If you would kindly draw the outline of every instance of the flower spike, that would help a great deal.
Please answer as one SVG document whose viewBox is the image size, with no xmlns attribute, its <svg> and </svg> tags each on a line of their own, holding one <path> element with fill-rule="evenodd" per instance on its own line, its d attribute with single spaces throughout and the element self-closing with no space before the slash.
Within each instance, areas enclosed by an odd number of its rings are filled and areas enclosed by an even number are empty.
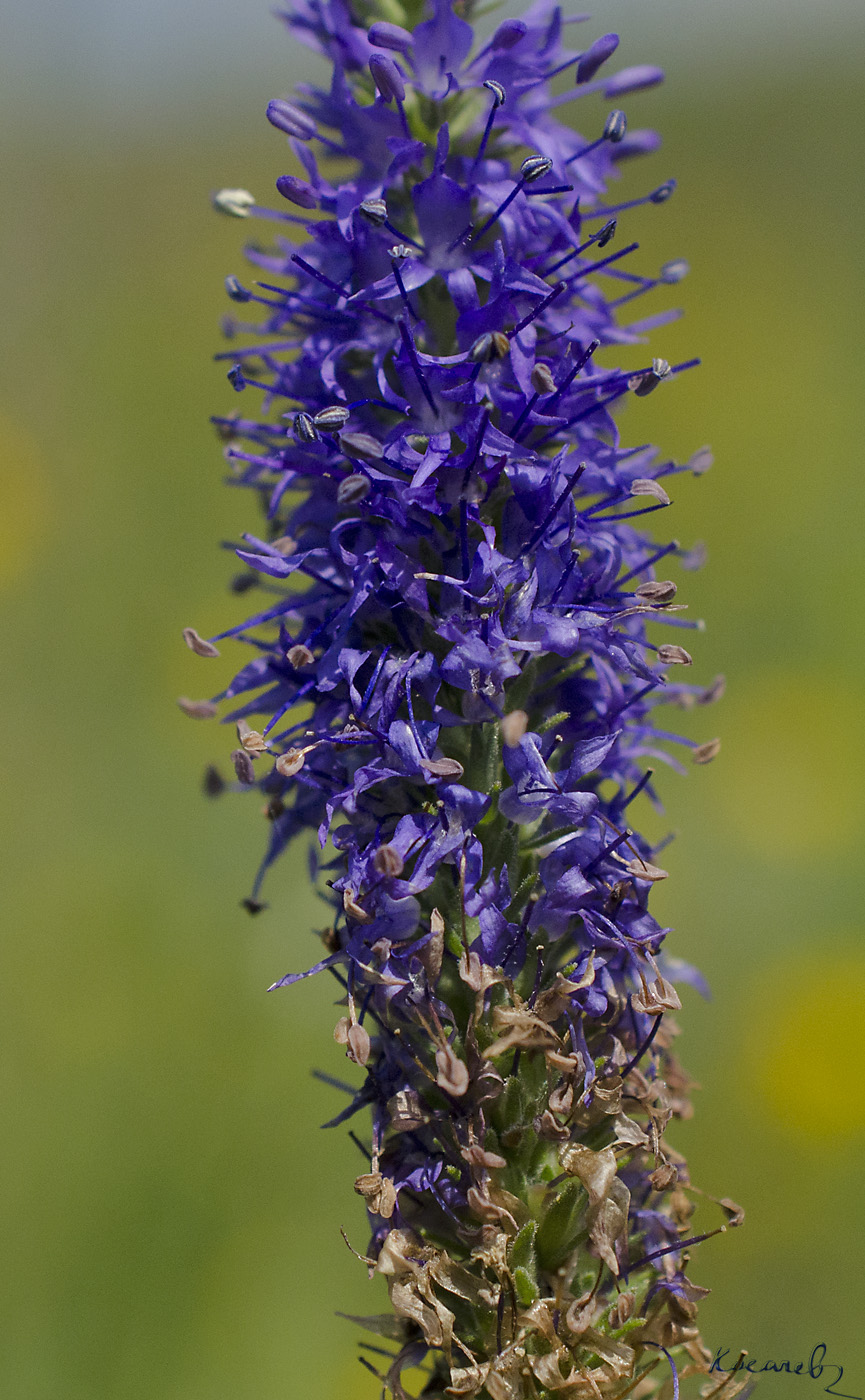
<svg viewBox="0 0 865 1400">
<path fill-rule="evenodd" d="M 661 70 L 643 65 L 603 77 L 619 36 L 606 33 L 574 52 L 554 0 L 501 23 L 486 45 L 474 45 L 471 0 L 288 1 L 287 26 L 331 63 L 333 81 L 269 103 L 266 119 L 289 138 L 302 170 L 276 179 L 282 198 L 313 217 L 261 208 L 248 190 L 224 189 L 213 197 L 221 214 L 272 221 L 274 244 L 246 250 L 262 282 L 226 278 L 225 293 L 262 319 L 231 330 L 251 345 L 225 357 L 230 381 L 255 407 L 214 420 L 233 478 L 264 504 L 261 535 L 241 534 L 234 592 L 267 594 L 246 620 L 209 640 L 186 627 L 187 648 L 217 665 L 223 638 L 244 650 L 234 678 L 213 698 L 177 702 L 190 719 L 224 717 L 238 737 L 204 779 L 206 794 L 258 792 L 267 842 L 245 909 L 264 917 L 263 882 L 288 847 L 304 842 L 330 917 L 318 955 L 293 952 L 273 991 L 325 972 L 337 982 L 341 1007 L 331 1052 L 349 1060 L 345 1078 L 324 1068 L 317 1077 L 347 1097 L 326 1126 L 367 1120 L 350 1134 L 364 1161 L 352 1189 L 365 1205 L 370 1239 L 355 1257 L 387 1283 L 393 1317 L 370 1321 L 395 1344 L 380 1363 L 360 1358 L 392 1400 L 407 1400 L 406 1372 L 421 1369 L 428 1400 L 601 1400 L 678 1395 L 680 1368 L 708 1369 L 694 1319 L 700 1291 L 685 1275 L 690 1250 L 742 1219 L 726 1199 L 724 1224 L 688 1234 L 690 1177 L 664 1136 L 670 1121 L 689 1112 L 686 1077 L 672 1054 L 679 981 L 700 976 L 664 952 L 667 932 L 652 912 L 661 848 L 639 832 L 643 803 L 655 800 L 654 759 L 683 743 L 697 769 L 719 757 L 720 740 L 683 741 L 658 722 L 658 707 L 705 705 L 724 688 L 687 681 L 702 660 L 658 630 L 686 626 L 671 566 L 695 567 L 697 553 L 652 538 L 647 515 L 671 509 L 670 478 L 711 464 L 706 448 L 681 465 L 624 442 L 612 413 L 627 395 L 635 422 L 649 393 L 669 393 L 693 360 L 671 364 L 658 351 L 638 370 L 598 363 L 643 339 L 617 310 L 652 287 L 679 283 L 688 266 L 676 259 L 650 277 L 624 268 L 629 210 L 670 200 L 674 180 L 614 203 L 608 191 L 622 157 L 655 149 L 654 132 L 629 132 L 624 109 L 602 110 L 588 142 L 557 122 L 550 79 L 575 67 L 573 99 L 615 101 L 660 82 Z"/>
</svg>

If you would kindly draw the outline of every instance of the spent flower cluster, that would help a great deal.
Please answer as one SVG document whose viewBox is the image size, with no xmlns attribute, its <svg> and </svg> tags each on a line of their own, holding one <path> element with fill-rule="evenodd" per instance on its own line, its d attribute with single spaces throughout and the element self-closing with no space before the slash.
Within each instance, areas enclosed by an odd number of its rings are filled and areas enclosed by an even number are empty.
<svg viewBox="0 0 865 1400">
<path fill-rule="evenodd" d="M 687 649 L 654 630 L 687 628 L 668 565 L 695 566 L 696 556 L 646 533 L 679 473 L 709 466 L 705 449 L 683 465 L 621 442 L 614 407 L 667 387 L 690 366 L 654 358 L 635 372 L 600 367 L 600 350 L 635 345 L 678 313 L 631 319 L 644 293 L 685 276 L 681 261 L 641 275 L 618 225 L 629 209 L 670 199 L 674 180 L 618 204 L 606 193 L 624 161 L 657 148 L 654 132 L 629 129 L 621 99 L 662 79 L 654 66 L 609 70 L 617 35 L 572 48 L 573 24 L 548 0 L 477 42 L 467 0 L 296 0 L 284 17 L 295 38 L 328 59 L 331 80 L 267 107 L 302 172 L 278 178 L 279 208 L 263 208 L 245 189 L 220 190 L 214 204 L 224 214 L 274 223 L 273 244 L 246 249 L 257 280 L 226 279 L 228 297 L 254 319 L 225 325 L 250 343 L 224 356 L 233 388 L 258 406 L 216 419 L 233 483 L 254 489 L 267 526 L 232 546 L 243 566 L 234 591 L 264 594 L 256 613 L 209 641 L 186 629 L 189 648 L 206 658 L 231 638 L 248 659 L 213 700 L 180 702 L 190 716 L 210 718 L 226 703 L 237 733 L 233 786 L 262 794 L 270 841 L 246 908 L 260 911 L 262 877 L 295 838 L 308 832 L 332 911 L 320 962 L 274 986 L 326 971 L 341 985 L 336 1041 L 364 1075 L 334 1125 L 367 1109 L 372 1125 L 355 1189 L 365 1200 L 372 1234 L 362 1258 L 387 1281 L 393 1314 L 361 1320 L 386 1339 L 390 1356 L 373 1368 L 398 1400 L 407 1368 L 425 1368 L 424 1395 L 557 1400 L 678 1393 L 678 1367 L 707 1368 L 694 1316 L 703 1290 L 685 1276 L 695 1195 L 684 1159 L 663 1138 L 669 1119 L 689 1113 L 688 1080 L 672 1055 L 678 982 L 700 977 L 663 951 L 665 932 L 648 909 L 652 887 L 666 877 L 655 848 L 628 825 L 635 796 L 655 798 L 652 767 L 678 743 L 700 765 L 716 756 L 718 740 L 695 744 L 658 727 L 659 704 L 703 705 L 721 692 L 676 680 L 692 663 Z M 590 96 L 582 136 L 555 117 L 557 106 Z M 720 1218 L 738 1224 L 739 1209 L 722 1198 Z M 735 1394 L 736 1377 L 704 1392 Z M 208 792 L 226 786 L 211 768 Z"/>
</svg>

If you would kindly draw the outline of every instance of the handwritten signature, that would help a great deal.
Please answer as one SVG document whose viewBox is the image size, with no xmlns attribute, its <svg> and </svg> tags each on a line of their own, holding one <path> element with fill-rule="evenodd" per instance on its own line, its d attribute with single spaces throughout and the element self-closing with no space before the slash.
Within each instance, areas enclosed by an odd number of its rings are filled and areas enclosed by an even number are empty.
<svg viewBox="0 0 865 1400">
<path fill-rule="evenodd" d="M 732 1349 L 719 1347 L 713 1359 L 709 1373 L 730 1374 L 734 1371 L 740 1372 L 745 1371 L 753 1375 L 764 1373 L 784 1374 L 805 1376 L 815 1380 L 822 1380 L 825 1371 L 838 1372 L 823 1388 L 826 1394 L 845 1400 L 862 1400 L 862 1397 L 852 1396 L 835 1388 L 842 1380 L 844 1369 L 839 1363 L 825 1362 L 827 1346 L 821 1342 L 813 1348 L 809 1361 L 795 1364 L 788 1360 L 778 1361 L 768 1360 L 760 1366 L 755 1358 L 745 1359 L 745 1352 L 733 1366 L 725 1367 L 722 1363 Z"/>
</svg>

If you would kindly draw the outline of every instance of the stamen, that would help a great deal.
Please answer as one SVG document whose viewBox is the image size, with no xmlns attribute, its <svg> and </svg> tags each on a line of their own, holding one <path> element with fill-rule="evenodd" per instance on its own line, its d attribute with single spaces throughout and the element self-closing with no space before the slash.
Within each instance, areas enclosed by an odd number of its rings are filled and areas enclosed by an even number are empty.
<svg viewBox="0 0 865 1400">
<path fill-rule="evenodd" d="M 392 271 L 403 303 L 410 316 L 416 320 L 421 319 L 410 303 L 407 291 L 404 284 L 398 261 L 408 256 L 409 249 L 402 245 L 397 245 L 389 249 Z"/>
<path fill-rule="evenodd" d="M 649 782 L 654 773 L 654 769 L 648 769 L 622 804 L 623 810 L 640 794 Z"/>
<path fill-rule="evenodd" d="M 613 110 L 608 117 L 602 135 L 593 142 L 578 150 L 565 160 L 564 164 L 568 166 L 573 162 L 584 157 L 608 141 L 613 144 L 618 144 L 623 140 L 627 130 L 627 119 L 625 113 L 620 110 Z"/>
<path fill-rule="evenodd" d="M 416 349 L 408 325 L 403 321 L 399 321 L 398 325 L 402 341 L 410 360 L 419 385 L 434 415 L 438 416 L 438 408 L 429 387 L 417 354 Z"/>
<path fill-rule="evenodd" d="M 566 290 L 568 284 L 564 281 L 560 281 L 547 296 L 508 333 L 510 339 L 514 338 L 533 321 L 559 296 Z"/>
<path fill-rule="evenodd" d="M 617 580 L 617 586 L 620 588 L 632 579 L 650 568 L 665 556 L 676 551 L 679 547 L 678 541 L 674 541 L 656 550 L 654 554 L 649 556 L 642 564 L 636 567 Z"/>
<path fill-rule="evenodd" d="M 310 276 L 317 280 L 342 297 L 350 296 L 350 291 L 335 282 L 310 264 L 298 254 L 293 254 L 291 260 L 299 266 Z"/>
<path fill-rule="evenodd" d="M 308 274 L 336 293 L 342 298 L 346 298 L 351 295 L 350 291 L 342 287 L 310 264 L 297 254 L 293 254 L 291 260 L 303 269 Z M 357 303 L 373 316 L 388 323 L 393 325 L 393 318 L 380 311 L 364 300 Z"/>
<path fill-rule="evenodd" d="M 571 184 L 565 184 L 551 187 L 545 187 L 541 189 L 526 191 L 527 197 L 553 195 L 572 191 L 575 187 Z"/>
<path fill-rule="evenodd" d="M 492 80 L 486 80 L 483 86 L 489 90 L 493 97 L 493 104 L 489 112 L 484 130 L 478 150 L 470 168 L 468 179 L 470 184 L 479 164 L 483 157 L 494 124 L 496 111 L 506 102 L 506 91 L 500 84 Z"/>
<path fill-rule="evenodd" d="M 639 1062 L 650 1047 L 658 1031 L 664 1015 L 659 1015 L 653 1018 L 653 1024 L 649 1033 L 637 1050 L 634 1056 L 620 1072 L 621 1078 L 624 1080 L 628 1074 Z"/>
<path fill-rule="evenodd" d="M 463 496 L 460 501 L 460 545 L 463 580 L 467 582 L 470 572 L 470 563 L 469 556 L 467 502 Z"/>
<path fill-rule="evenodd" d="M 366 710 L 388 656 L 391 650 L 391 646 L 387 645 L 378 659 L 371 677 L 364 692 L 358 714 L 362 715 Z"/>
<path fill-rule="evenodd" d="M 527 551 L 534 549 L 554 519 L 565 500 L 569 498 L 575 486 L 585 471 L 587 464 L 583 461 L 570 476 L 565 487 L 558 497 L 541 525 L 534 533 L 527 546 Z"/>
<path fill-rule="evenodd" d="M 551 605 L 556 602 L 563 591 L 580 558 L 580 550 L 574 550 L 570 559 L 564 570 L 560 580 L 550 599 Z"/>
<path fill-rule="evenodd" d="M 600 340 L 593 340 L 586 349 L 580 355 L 560 387 L 556 390 L 547 407 L 549 411 L 567 391 L 577 376 L 600 346 Z"/>
<path fill-rule="evenodd" d="M 645 1255 L 635 1263 L 628 1265 L 627 1269 L 622 1272 L 625 1278 L 629 1273 L 654 1259 L 668 1254 L 682 1251 L 690 1246 L 704 1241 L 726 1231 L 727 1227 L 723 1225 L 709 1232 L 683 1240 Z"/>
<path fill-rule="evenodd" d="M 649 1341 L 648 1345 L 652 1346 L 663 1352 L 671 1368 L 673 1384 L 673 1400 L 679 1400 L 679 1377 L 675 1362 L 669 1350 L 661 1344 Z"/>
<path fill-rule="evenodd" d="M 461 489 L 461 495 L 465 493 L 471 473 L 479 458 L 489 422 L 489 410 L 486 410 L 481 421 L 474 451 L 470 460 L 465 469 Z M 476 367 L 480 369 L 480 364 Z"/>
<path fill-rule="evenodd" d="M 592 218 L 607 217 L 633 208 L 640 207 L 648 203 L 661 204 L 667 201 L 672 195 L 677 187 L 676 179 L 671 179 L 648 194 L 635 200 L 629 201 L 616 206 L 602 207 L 587 211 L 583 216 L 587 219 Z"/>
<path fill-rule="evenodd" d="M 521 177 L 510 193 L 491 216 L 487 220 L 482 227 L 471 235 L 472 242 L 482 237 L 508 207 L 528 183 L 532 183 L 547 173 L 552 167 L 552 159 L 536 154 L 525 159 L 521 166 Z M 471 224 L 465 229 L 451 245 L 452 251 L 471 230 Z"/>
<path fill-rule="evenodd" d="M 605 269 L 610 265 L 629 255 L 639 248 L 639 244 L 635 242 L 603 259 L 590 264 L 586 267 L 579 269 L 572 275 L 575 283 L 583 280 L 587 277 Z M 610 227 L 606 224 L 605 229 Z M 608 237 L 613 236 L 609 233 Z"/>
<path fill-rule="evenodd" d="M 623 844 L 629 841 L 634 832 L 627 830 L 621 833 L 610 843 L 599 852 L 583 869 L 583 875 L 587 874 L 591 871 L 619 847 Z"/>
</svg>

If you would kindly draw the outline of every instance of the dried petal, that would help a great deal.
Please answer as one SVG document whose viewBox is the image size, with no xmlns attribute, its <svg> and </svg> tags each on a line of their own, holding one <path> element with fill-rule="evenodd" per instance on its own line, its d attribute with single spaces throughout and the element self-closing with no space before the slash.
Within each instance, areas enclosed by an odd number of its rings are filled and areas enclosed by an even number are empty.
<svg viewBox="0 0 865 1400">
<path fill-rule="evenodd" d="M 459 1059 L 449 1045 L 444 1045 L 436 1053 L 435 1059 L 437 1069 L 436 1084 L 453 1097 L 461 1097 L 466 1093 L 470 1082 L 469 1072 L 465 1062 Z"/>
<path fill-rule="evenodd" d="M 295 748 L 289 748 L 286 753 L 277 758 L 275 765 L 276 771 L 283 777 L 292 777 L 303 768 L 305 761 L 305 752 Z"/>
</svg>

